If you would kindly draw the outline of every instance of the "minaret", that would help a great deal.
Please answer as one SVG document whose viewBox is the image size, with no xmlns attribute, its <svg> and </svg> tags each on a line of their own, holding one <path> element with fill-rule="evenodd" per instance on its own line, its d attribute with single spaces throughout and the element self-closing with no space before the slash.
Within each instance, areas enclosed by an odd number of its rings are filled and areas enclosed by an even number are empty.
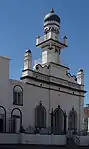
<svg viewBox="0 0 89 149">
<path fill-rule="evenodd" d="M 31 71 L 32 67 L 32 55 L 31 50 L 27 49 L 24 56 L 24 70 L 29 70 L 30 69 Z"/>
<path fill-rule="evenodd" d="M 84 73 L 83 69 L 80 69 L 78 73 L 77 74 L 77 80 L 78 84 L 83 85 L 84 85 Z"/>
<path fill-rule="evenodd" d="M 22 77 L 20 78 L 25 80 L 30 74 L 31 76 L 32 66 L 32 55 L 31 50 L 27 49 L 24 56 L 24 68 L 22 72 Z"/>
<path fill-rule="evenodd" d="M 43 38 L 38 36 L 36 39 L 36 47 L 41 48 L 42 50 L 42 64 L 46 64 L 50 62 L 53 62 L 59 64 L 60 62 L 60 55 L 61 49 L 65 48 L 66 46 L 67 48 L 66 42 L 66 38 L 65 36 L 62 43 L 59 39 L 60 22 L 60 17 L 56 15 L 53 9 L 51 9 L 49 13 L 44 17 L 44 34 Z"/>
</svg>

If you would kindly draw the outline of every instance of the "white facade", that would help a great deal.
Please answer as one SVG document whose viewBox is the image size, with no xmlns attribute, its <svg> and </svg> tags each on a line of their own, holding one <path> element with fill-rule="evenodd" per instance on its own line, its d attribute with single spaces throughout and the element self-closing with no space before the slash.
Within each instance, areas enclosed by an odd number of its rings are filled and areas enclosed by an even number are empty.
<svg viewBox="0 0 89 149">
<path fill-rule="evenodd" d="M 69 78 L 66 74 L 66 68 L 60 65 L 50 64 L 50 68 L 43 68 L 40 66 L 41 68 L 35 71 L 31 70 L 26 70 L 29 72 L 23 72 L 24 79 L 22 80 L 13 80 L 9 79 L 9 74 L 8 76 L 9 69 L 7 64 L 9 64 L 9 60 L 8 58 L 0 57 L 0 64 L 4 64 L 4 68 L 6 68 L 7 69 L 3 69 L 3 76 L 0 72 L 0 96 L 1 94 L 0 104 L 2 107 L 3 105 L 6 110 L 7 115 L 7 119 L 11 116 L 11 112 L 13 108 L 18 108 L 21 110 L 22 114 L 22 123 L 25 129 L 26 128 L 30 125 L 34 127 L 35 123 L 34 121 L 35 119 L 34 110 L 36 106 L 36 104 L 37 106 L 41 100 L 42 102 L 42 103 L 46 109 L 47 115 L 46 119 L 47 118 L 46 122 L 47 126 L 50 126 L 50 118 L 49 113 L 51 113 L 51 109 L 53 108 L 54 109 L 58 107 L 59 104 L 63 111 L 65 111 L 66 109 L 67 117 L 73 106 L 77 113 L 77 116 L 81 115 L 80 116 L 80 118 L 78 117 L 77 125 L 77 129 L 83 129 L 83 111 L 84 93 L 82 89 L 81 91 L 81 85 L 79 85 L 71 76 L 69 82 Z M 23 89 L 23 104 L 22 106 L 16 105 L 13 104 L 13 89 L 16 85 L 19 86 L 21 86 Z M 67 129 L 68 127 L 68 116 L 67 118 Z M 38 71 L 41 69 L 43 69 L 42 72 L 42 73 Z M 29 78 L 27 77 L 25 77 L 25 75 L 29 76 Z M 61 77 L 58 77 L 58 73 L 59 75 Z M 80 119 L 80 124 L 79 125 L 79 121 Z M 47 75 L 44 73 L 48 73 Z M 49 73 L 51 74 L 49 75 L 48 75 Z M 48 71 L 49 69 L 49 72 L 47 72 Z M 50 80 L 50 85 L 49 83 Z M 1 68 L 2 69 L 2 65 Z M 63 79 L 62 77 L 63 75 Z"/>
<path fill-rule="evenodd" d="M 42 64 L 38 64 L 34 66 L 34 69 L 32 69 L 32 55 L 30 50 L 26 51 L 24 58 L 24 68 L 22 73 L 21 80 L 11 80 L 9 77 L 9 59 L 5 57 L 0 57 L 0 71 L 0 85 L 0 105 L 4 107 L 6 111 L 6 116 L 2 107 L 0 109 L 0 115 L 1 113 L 0 120 L 0 131 L 3 132 L 9 132 L 13 131 L 12 127 L 14 127 L 14 132 L 19 132 L 21 126 L 24 126 L 23 127 L 26 132 L 29 127 L 29 133 L 34 133 L 35 127 L 38 120 L 36 120 L 36 115 L 35 110 L 36 106 L 40 105 L 40 104 L 44 107 L 46 111 L 45 122 L 45 128 L 41 128 L 40 133 L 42 133 L 42 131 L 46 134 L 51 133 L 55 134 L 51 132 L 52 120 L 51 113 L 52 109 L 54 113 L 56 108 L 58 110 L 59 107 L 63 112 L 63 122 L 60 122 L 61 119 L 59 117 L 58 124 L 60 129 L 62 127 L 62 132 L 57 128 L 59 132 L 57 133 L 60 135 L 65 134 L 69 129 L 72 130 L 80 130 L 84 129 L 84 121 L 83 123 L 84 113 L 84 74 L 83 70 L 81 70 L 77 73 L 77 77 L 73 76 L 71 76 L 69 72 L 69 68 L 60 64 L 60 56 L 61 48 L 67 47 L 65 43 L 65 38 L 63 44 L 59 39 L 59 31 L 57 34 L 57 40 L 56 37 L 56 31 L 54 34 L 52 30 L 50 32 L 45 35 L 44 33 L 44 38 L 39 45 L 38 37 L 36 42 L 36 46 L 42 48 Z M 48 24 L 47 28 L 51 27 L 55 28 L 57 27 L 57 32 L 59 29 L 58 25 L 59 26 L 60 26 L 57 21 L 51 22 L 50 21 L 45 23 Z M 76 112 L 76 113 L 75 117 L 70 120 L 69 116 L 71 112 Z M 52 117 L 56 120 L 53 120 L 53 128 L 57 126 L 57 122 L 56 118 Z M 49 33 L 54 36 L 52 39 L 51 35 L 49 39 L 45 37 Z M 65 112 L 66 114 L 66 123 L 64 122 L 64 116 Z M 75 118 L 74 124 L 70 121 L 74 120 Z M 69 128 L 69 123 L 71 123 L 71 128 Z M 64 132 L 64 129 L 66 129 L 66 132 Z M 61 126 L 61 124 L 64 125 L 66 126 Z M 56 24 L 52 26 L 53 25 L 51 23 Z M 65 145 L 65 140 L 64 143 Z M 49 25 L 50 22 L 50 26 Z"/>
</svg>

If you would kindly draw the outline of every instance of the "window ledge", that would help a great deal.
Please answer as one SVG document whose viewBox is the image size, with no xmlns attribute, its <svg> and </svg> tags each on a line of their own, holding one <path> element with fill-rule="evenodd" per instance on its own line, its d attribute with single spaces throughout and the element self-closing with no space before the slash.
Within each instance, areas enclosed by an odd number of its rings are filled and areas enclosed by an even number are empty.
<svg viewBox="0 0 89 149">
<path fill-rule="evenodd" d="M 19 104 L 13 103 L 13 105 L 22 106 L 23 106 L 23 104 Z"/>
</svg>

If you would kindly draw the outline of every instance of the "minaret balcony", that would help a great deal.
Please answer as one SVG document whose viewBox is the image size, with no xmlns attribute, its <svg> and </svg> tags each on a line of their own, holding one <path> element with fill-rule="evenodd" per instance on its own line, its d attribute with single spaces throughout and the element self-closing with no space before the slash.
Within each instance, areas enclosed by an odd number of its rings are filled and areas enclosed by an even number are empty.
<svg viewBox="0 0 89 149">
<path fill-rule="evenodd" d="M 62 49 L 63 48 L 67 47 L 66 40 L 67 38 L 66 37 L 62 38 L 59 39 L 55 37 L 51 34 L 47 34 L 49 35 L 44 35 L 43 37 L 37 36 L 36 41 L 36 47 L 41 48 L 45 46 L 50 44 L 51 42 L 54 46 L 55 45 Z"/>
</svg>

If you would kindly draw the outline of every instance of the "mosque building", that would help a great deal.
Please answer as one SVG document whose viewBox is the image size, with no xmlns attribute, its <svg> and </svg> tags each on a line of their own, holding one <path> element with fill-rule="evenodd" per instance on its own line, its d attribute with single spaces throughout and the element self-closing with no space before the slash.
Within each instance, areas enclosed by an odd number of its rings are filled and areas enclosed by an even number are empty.
<svg viewBox="0 0 89 149">
<path fill-rule="evenodd" d="M 84 89 L 84 72 L 82 68 L 78 71 L 76 76 L 69 74 L 70 68 L 64 65 L 60 62 L 61 51 L 68 47 L 67 42 L 67 37 L 65 36 L 61 40 L 60 33 L 60 28 L 61 20 L 59 16 L 55 13 L 52 8 L 49 13 L 44 17 L 44 33 L 43 37 L 37 36 L 36 39 L 36 47 L 42 49 L 42 62 L 36 64 L 32 67 L 32 53 L 29 49 L 25 51 L 24 58 L 24 66 L 20 80 L 14 80 L 10 79 L 9 74 L 9 66 L 10 60 L 9 58 L 0 56 L 0 96 L 1 94 L 0 103 L 0 143 L 19 143 L 19 141 L 24 144 L 28 143 L 29 144 L 42 144 L 47 145 L 45 144 L 58 145 L 66 145 L 67 141 L 67 136 L 68 138 L 72 137 L 72 134 L 82 130 L 84 130 L 84 97 L 86 92 Z"/>
</svg>

